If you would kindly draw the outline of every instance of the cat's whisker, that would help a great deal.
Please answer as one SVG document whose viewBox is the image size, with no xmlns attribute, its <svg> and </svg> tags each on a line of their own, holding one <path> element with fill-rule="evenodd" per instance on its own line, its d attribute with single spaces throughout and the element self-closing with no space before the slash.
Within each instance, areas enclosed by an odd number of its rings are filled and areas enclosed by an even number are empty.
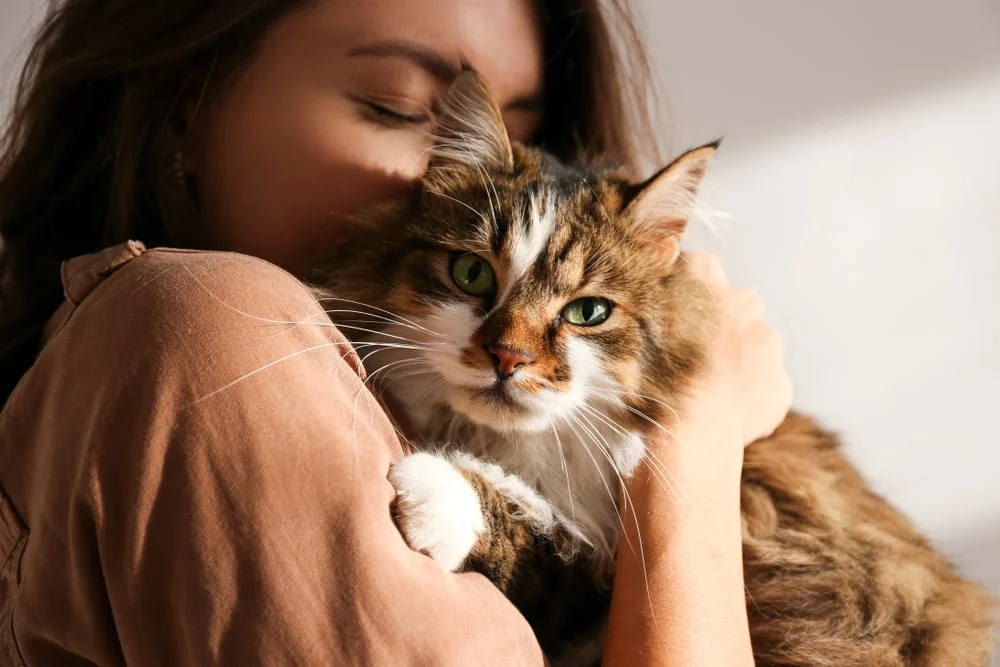
<svg viewBox="0 0 1000 667">
<path fill-rule="evenodd" d="M 590 437 L 607 460 L 618 479 L 625 503 L 625 511 L 631 514 L 636 528 L 636 537 L 639 549 L 637 554 L 634 546 L 629 538 L 624 519 L 617 507 L 617 499 L 614 500 L 616 512 L 622 529 L 621 533 L 634 557 L 639 558 L 643 573 L 644 584 L 650 607 L 650 612 L 655 622 L 655 610 L 653 606 L 647 570 L 647 566 L 641 532 L 635 505 L 632 500 L 622 477 L 615 465 L 607 446 L 607 441 L 601 435 L 599 431 L 583 414 L 579 415 L 587 425 Z M 604 442 L 604 446 L 597 440 L 599 436 Z"/>
<path fill-rule="evenodd" d="M 647 447 L 644 453 L 647 464 L 667 491 L 669 492 L 674 501 L 679 506 L 690 500 L 683 488 L 678 483 L 675 487 L 675 481 L 667 466 L 662 461 L 658 456 Z"/>
<path fill-rule="evenodd" d="M 409 365 L 416 363 L 420 363 L 425 361 L 421 359 L 408 358 L 391 362 L 386 365 L 379 368 L 369 374 L 365 382 L 372 382 L 374 387 L 374 381 L 377 376 L 388 367 L 404 364 Z M 367 367 L 368 359 L 378 353 L 387 350 L 383 347 L 367 353 L 361 360 L 363 366 Z"/>
<path fill-rule="evenodd" d="M 481 179 L 485 172 L 478 154 L 471 144 L 468 136 L 454 137 L 446 137 L 428 132 L 433 144 L 429 150 L 439 154 L 453 153 L 464 158 L 459 160 L 476 168 L 480 173 Z M 492 200 L 487 184 L 484 179 L 483 184 L 492 207 Z M 499 196 L 497 198 L 499 204 Z"/>
<path fill-rule="evenodd" d="M 360 348 L 377 347 L 388 349 L 407 350 L 415 350 L 429 352 L 433 352 L 436 350 L 419 345 L 408 343 L 399 343 L 370 341 L 356 341 L 348 343 L 355 347 L 356 351 L 360 351 Z"/>
<path fill-rule="evenodd" d="M 399 369 L 395 368 L 392 372 L 385 373 L 379 380 L 377 391 L 381 395 L 385 395 L 396 381 L 405 379 L 410 377 L 421 376 L 428 376 L 433 373 L 428 370 L 423 370 L 411 371 L 404 373 L 398 373 Z"/>
<path fill-rule="evenodd" d="M 382 331 L 351 325 L 342 324 L 337 327 L 341 329 L 349 329 L 353 331 L 358 331 L 364 333 L 368 333 L 377 336 L 382 336 L 418 345 L 423 345 L 423 341 L 421 341 L 403 336 L 392 334 Z"/>
<path fill-rule="evenodd" d="M 613 405 L 626 410 L 665 432 L 669 435 L 676 438 L 676 434 L 674 432 L 636 408 L 628 405 L 621 400 L 621 395 L 629 395 L 653 401 L 660 404 L 669 410 L 677 417 L 678 423 L 680 423 L 679 415 L 673 408 L 664 402 L 649 396 L 623 390 L 601 388 L 590 385 L 584 385 L 583 388 L 589 391 L 593 391 L 608 395 L 598 397 L 606 400 Z"/>
<path fill-rule="evenodd" d="M 189 268 L 185 267 L 185 271 L 199 286 L 208 295 L 222 307 L 243 317 L 267 324 L 271 324 L 288 325 L 290 328 L 282 332 L 282 334 L 301 326 L 307 325 L 321 327 L 328 327 L 333 325 L 329 322 L 317 322 L 313 321 L 319 314 L 314 314 L 303 320 L 283 320 L 272 318 L 268 318 L 253 314 L 231 305 L 219 297 Z"/>
<path fill-rule="evenodd" d="M 593 463 L 611 500 L 613 505 L 624 535 L 624 522 L 618 508 L 618 500 L 616 496 L 612 491 L 600 465 L 579 433 L 577 429 L 573 429 L 578 438 L 578 442 L 583 446 L 585 452 Z M 564 416 L 571 420 L 587 434 L 596 445 L 598 443 L 593 435 L 578 417 L 575 409 Z M 628 543 L 631 549 L 632 544 Z"/>
<path fill-rule="evenodd" d="M 625 510 L 631 514 L 634 520 L 639 551 L 638 557 L 642 566 L 644 582 L 651 615 L 655 621 L 655 611 L 652 600 L 643 543 L 635 505 L 632 501 L 626 485 L 613 460 L 607 440 L 585 415 L 581 413 L 580 417 L 590 426 L 596 436 L 600 437 L 604 444 L 595 442 L 608 461 L 619 482 L 619 486 L 625 501 Z M 622 526 L 622 533 L 628 543 L 627 533 L 620 512 L 619 519 Z M 634 549 L 632 549 L 633 555 L 636 555 Z"/>
<path fill-rule="evenodd" d="M 677 420 L 679 425 L 681 420 L 678 412 L 671 406 L 662 400 L 654 397 L 636 392 L 629 391 L 622 389 L 610 389 L 587 385 L 585 388 L 592 391 L 619 396 L 626 395 L 640 398 L 654 402 L 670 411 Z"/>
<path fill-rule="evenodd" d="M 370 351 L 366 352 L 361 358 L 361 362 L 363 366 L 367 369 L 368 368 L 367 363 L 370 358 L 377 353 L 386 351 L 386 349 L 391 349 L 393 348 L 378 347 L 377 349 Z M 379 369 L 369 373 L 366 381 L 370 381 L 375 376 Z"/>
<path fill-rule="evenodd" d="M 369 382 L 371 382 L 374 388 L 374 381 L 379 374 L 394 364 L 390 363 L 369 374 L 365 381 L 361 385 L 355 395 L 353 403 L 352 412 L 353 416 L 352 423 L 352 428 L 354 443 L 355 457 L 357 454 L 357 416 L 358 402 Z M 393 363 L 403 363 L 411 360 L 405 359 Z"/>
<path fill-rule="evenodd" d="M 224 391 L 249 378 L 283 362 L 308 353 L 325 348 L 352 344 L 348 341 L 337 341 L 335 342 L 329 342 L 301 349 L 270 362 L 244 374 L 230 382 L 192 401 L 192 405 L 196 405 Z"/>
<path fill-rule="evenodd" d="M 682 504 L 682 501 L 687 500 L 687 495 L 683 488 L 675 484 L 672 476 L 667 467 L 649 447 L 644 447 L 644 455 L 651 467 L 651 471 L 657 476 L 658 480 L 671 495 L 678 504 Z M 624 406 L 627 410 L 648 421 L 666 432 L 673 438 L 679 442 L 673 432 L 656 422 L 640 411 L 629 406 Z"/>
<path fill-rule="evenodd" d="M 389 350 L 398 350 L 400 349 L 409 350 L 413 349 L 425 351 L 429 353 L 434 353 L 434 350 L 402 344 L 384 343 L 361 343 L 355 343 L 355 348 L 360 357 L 361 352 L 360 348 L 364 348 L 373 347 L 377 348 L 361 357 L 362 364 L 366 364 L 367 360 L 375 354 Z M 414 358 L 410 357 L 398 361 L 412 362 L 425 361 L 427 360 Z"/>
<path fill-rule="evenodd" d="M 610 215 L 596 191 L 591 184 L 585 177 L 582 181 L 594 195 L 594 200 L 598 205 L 604 215 L 606 222 L 611 223 L 615 220 Z"/>
<path fill-rule="evenodd" d="M 241 310 L 224 303 L 208 290 L 208 293 L 225 307 L 249 319 L 267 324 L 286 325 L 290 327 L 275 335 L 282 335 L 302 326 L 312 326 L 320 328 L 341 328 L 339 324 L 331 321 L 315 321 L 322 314 L 328 314 L 335 311 L 324 310 L 320 313 L 316 313 L 303 320 L 284 320 L 259 316 Z M 386 320 L 395 324 L 424 331 L 439 336 L 443 335 L 404 321 Z M 374 316 L 379 315 L 367 313 L 358 313 Z M 316 299 L 317 303 L 327 299 Z"/>
<path fill-rule="evenodd" d="M 456 198 L 434 189 L 428 188 L 424 190 L 431 194 L 444 198 L 460 205 L 471 211 L 475 215 L 484 222 L 489 222 L 485 214 L 479 211 L 467 203 Z"/>
<path fill-rule="evenodd" d="M 585 405 L 579 407 L 611 428 L 620 436 L 626 439 L 632 436 L 627 430 L 612 419 L 589 406 Z M 673 489 L 673 486 L 668 479 L 663 477 L 663 473 L 658 471 L 654 467 L 654 472 L 660 475 L 660 481 L 676 498 L 676 493 Z M 644 453 L 649 453 L 648 448 L 644 448 Z"/>
<path fill-rule="evenodd" d="M 637 409 L 621 402 L 616 402 L 615 406 L 622 408 L 649 423 L 662 431 L 679 442 L 681 442 L 676 433 L 662 424 L 653 419 L 648 415 Z"/>
<path fill-rule="evenodd" d="M 434 331 L 400 315 L 386 309 L 359 301 L 340 297 L 328 296 L 317 298 L 317 302 L 336 301 L 352 304 L 371 309 L 395 318 L 420 330 L 433 335 L 445 338 L 445 334 Z"/>
<path fill-rule="evenodd" d="M 434 370 L 428 366 L 428 367 L 418 370 L 411 370 L 401 374 L 397 372 L 390 374 L 384 385 L 386 389 L 394 382 L 408 378 L 424 375 L 434 375 Z"/>
<path fill-rule="evenodd" d="M 406 364 L 413 360 L 405 359 L 388 363 L 378 368 L 367 376 L 365 384 L 371 383 L 373 390 L 376 386 L 376 379 L 381 380 L 380 376 L 385 375 L 388 369 L 402 364 Z"/>
<path fill-rule="evenodd" d="M 632 435 L 626 429 L 609 417 L 592 407 L 585 404 L 582 404 L 578 407 L 601 420 L 604 424 L 610 427 L 619 435 L 624 438 L 628 438 Z"/>
<path fill-rule="evenodd" d="M 436 390 L 447 382 L 444 378 L 439 376 L 437 380 L 430 385 L 429 385 L 427 389 L 414 399 L 412 399 L 413 405 L 418 405 L 424 401 Z"/>
<path fill-rule="evenodd" d="M 445 437 L 445 446 L 451 446 L 455 439 L 455 434 L 458 428 L 459 424 L 458 420 L 452 419 L 449 424 Z"/>
<path fill-rule="evenodd" d="M 647 457 L 652 457 L 657 460 L 649 460 L 652 472 L 657 476 L 658 480 L 671 495 L 678 504 L 681 504 L 681 500 L 675 487 L 671 480 L 672 476 L 656 455 L 647 447 L 644 447 L 644 452 Z M 626 429 L 609 417 L 589 406 L 585 405 L 578 406 L 611 428 L 624 438 L 630 437 L 630 433 Z"/>
<path fill-rule="evenodd" d="M 576 516 L 574 499 L 571 485 L 569 472 L 564 450 L 558 431 L 554 422 L 550 420 L 550 426 L 556 440 L 558 449 L 561 466 L 566 479 L 567 486 L 568 500 L 570 505 L 571 515 L 574 521 L 576 521 Z"/>
<path fill-rule="evenodd" d="M 500 205 L 500 198 L 493 182 L 486 169 L 482 166 L 481 162 L 470 147 L 470 153 L 475 166 L 478 172 L 488 199 L 494 235 L 497 235 L 499 230 L 497 218 L 497 212 L 494 206 L 494 196 L 496 199 L 496 208 L 498 209 Z M 492 189 L 492 197 L 489 191 Z"/>
<path fill-rule="evenodd" d="M 666 433 L 668 435 L 676 438 L 676 434 L 670 429 L 650 417 L 641 411 L 631 406 L 626 405 L 622 405 L 623 408 L 632 414 L 637 416 Z"/>
<path fill-rule="evenodd" d="M 370 323 L 377 323 L 381 322 L 425 333 L 433 333 L 422 327 L 417 326 L 395 318 L 376 313 L 350 309 L 328 309 L 324 311 L 327 315 L 342 314 L 355 314 L 377 319 L 367 321 Z M 334 326 L 343 321 L 341 320 L 332 318 Z"/>
<path fill-rule="evenodd" d="M 391 366 L 396 372 L 400 369 L 407 369 L 413 366 L 422 366 L 423 370 L 416 371 L 416 373 L 429 373 L 427 363 L 422 359 L 411 358 L 409 359 L 404 359 L 389 363 L 385 366 Z M 386 372 L 379 379 L 380 387 L 384 386 L 386 381 L 400 377 L 397 372 L 390 373 Z M 375 371 L 381 371 L 383 367 L 381 367 Z M 406 373 L 405 376 L 408 376 L 412 373 Z"/>
<path fill-rule="evenodd" d="M 411 341 L 411 344 L 423 346 L 426 350 L 446 348 L 452 343 L 445 341 L 428 341 L 408 338 L 404 340 Z M 376 321 L 355 319 L 356 320 L 342 320 L 338 322 L 338 326 L 343 325 L 361 325 L 365 324 L 378 325 Z M 370 339 L 365 338 L 356 340 L 357 344 L 362 344 Z"/>
<path fill-rule="evenodd" d="M 474 239 L 454 239 L 455 243 L 467 245 L 466 246 L 469 251 L 484 253 L 488 253 L 492 252 L 492 248 L 490 248 L 488 244 L 480 240 Z"/>
</svg>

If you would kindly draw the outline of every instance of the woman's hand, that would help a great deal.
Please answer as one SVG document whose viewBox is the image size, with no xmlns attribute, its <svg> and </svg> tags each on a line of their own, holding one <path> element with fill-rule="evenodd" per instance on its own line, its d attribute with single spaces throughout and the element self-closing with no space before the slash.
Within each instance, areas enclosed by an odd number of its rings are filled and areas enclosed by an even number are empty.
<svg viewBox="0 0 1000 667">
<path fill-rule="evenodd" d="M 604 659 L 604 667 L 635 667 L 679 665 L 724 665 L 735 667 L 753 664 L 744 596 L 739 488 L 744 446 L 772 432 L 781 423 L 791 404 L 791 383 L 782 363 L 780 339 L 776 331 L 764 322 L 762 302 L 755 293 L 729 285 L 715 256 L 689 253 L 684 260 L 713 293 L 720 323 L 709 351 L 709 368 L 695 382 L 687 402 L 680 407 L 678 422 L 669 436 L 659 435 L 648 440 L 648 457 L 624 486 L 622 512 L 624 532 L 620 543 Z"/>
<path fill-rule="evenodd" d="M 689 253 L 684 256 L 692 273 L 704 282 L 711 292 L 717 309 L 719 328 L 709 352 L 710 369 L 695 382 L 691 399 L 682 414 L 681 432 L 710 426 L 732 436 L 733 441 L 745 446 L 772 433 L 786 416 L 792 402 L 792 382 L 783 365 L 781 338 L 777 331 L 765 322 L 763 302 L 755 292 L 729 284 L 717 258 L 708 253 Z"/>
</svg>

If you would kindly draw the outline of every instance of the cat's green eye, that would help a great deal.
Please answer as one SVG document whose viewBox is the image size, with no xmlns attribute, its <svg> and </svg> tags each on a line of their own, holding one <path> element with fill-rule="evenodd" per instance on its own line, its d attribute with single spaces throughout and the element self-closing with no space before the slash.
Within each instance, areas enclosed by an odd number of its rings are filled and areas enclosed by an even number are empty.
<svg viewBox="0 0 1000 667">
<path fill-rule="evenodd" d="M 475 296 L 488 296 L 496 291 L 496 279 L 492 268 L 489 263 L 477 255 L 468 253 L 454 256 L 451 263 L 451 278 L 462 291 Z"/>
<path fill-rule="evenodd" d="M 596 297 L 585 297 L 569 303 L 562 311 L 562 316 L 565 321 L 575 325 L 589 327 L 599 325 L 608 319 L 612 311 L 611 303 L 607 299 Z"/>
</svg>

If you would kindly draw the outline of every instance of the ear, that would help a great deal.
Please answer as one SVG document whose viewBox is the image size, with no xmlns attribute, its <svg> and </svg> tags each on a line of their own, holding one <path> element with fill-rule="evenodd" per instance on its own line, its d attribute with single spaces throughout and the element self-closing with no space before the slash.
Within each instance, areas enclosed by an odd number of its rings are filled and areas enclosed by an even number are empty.
<svg viewBox="0 0 1000 667">
<path fill-rule="evenodd" d="M 631 188 L 630 201 L 624 214 L 631 218 L 638 232 L 642 235 L 653 238 L 667 262 L 672 263 L 680 253 L 680 243 L 688 222 L 693 213 L 697 197 L 720 143 L 717 141 L 689 151 L 642 183 Z"/>
<path fill-rule="evenodd" d="M 510 141 L 500 111 L 483 78 L 474 70 L 467 68 L 452 83 L 440 104 L 428 168 L 428 175 L 445 175 L 454 170 L 465 171 L 479 167 L 508 171 L 513 168 L 513 155 Z"/>
</svg>

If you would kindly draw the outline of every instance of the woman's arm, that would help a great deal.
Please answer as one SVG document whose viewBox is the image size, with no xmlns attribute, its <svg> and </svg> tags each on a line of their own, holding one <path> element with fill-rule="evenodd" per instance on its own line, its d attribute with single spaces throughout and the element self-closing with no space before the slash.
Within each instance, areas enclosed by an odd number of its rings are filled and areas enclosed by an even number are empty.
<svg viewBox="0 0 1000 667">
<path fill-rule="evenodd" d="M 357 357 L 303 287 L 278 268 L 241 255 L 150 251 L 119 269 L 88 295 L 48 345 L 5 412 L 5 425 L 17 424 L 18 470 L 4 470 L 4 486 L 16 499 L 31 532 L 24 558 L 18 613 L 18 639 L 28 664 L 69 664 L 83 657 L 100 664 L 216 666 L 220 665 L 456 665 L 539 667 L 543 657 L 528 625 L 501 593 L 479 575 L 453 575 L 407 547 L 389 515 L 394 492 L 386 479 L 389 463 L 402 454 L 391 426 L 357 373 Z"/>
<path fill-rule="evenodd" d="M 777 428 L 791 404 L 791 384 L 782 364 L 780 338 L 764 321 L 761 301 L 752 293 L 729 286 L 714 257 L 694 254 L 686 261 L 711 288 L 720 313 L 720 329 L 711 353 L 712 368 L 697 384 L 674 432 L 649 442 L 651 457 L 626 484 L 625 536 L 620 545 L 604 663 L 605 667 L 723 665 L 730 667 L 753 664 L 744 595 L 739 494 L 743 447 Z"/>
</svg>

